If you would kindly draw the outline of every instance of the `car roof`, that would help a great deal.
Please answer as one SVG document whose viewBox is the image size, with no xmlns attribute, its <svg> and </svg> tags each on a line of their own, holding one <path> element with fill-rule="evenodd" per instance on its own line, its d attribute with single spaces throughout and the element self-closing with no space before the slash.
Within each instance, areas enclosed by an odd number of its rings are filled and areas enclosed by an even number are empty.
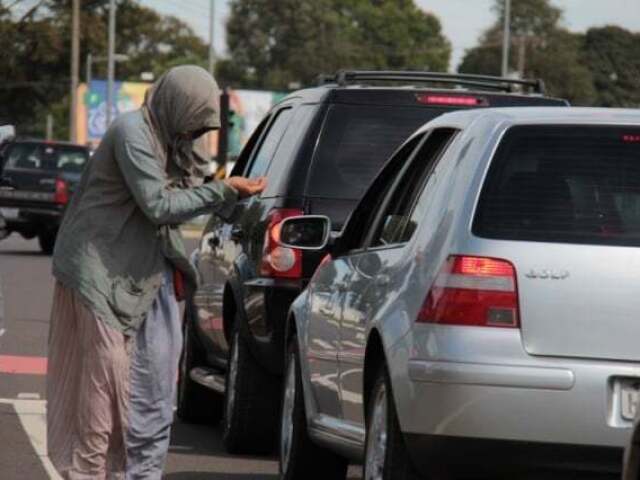
<svg viewBox="0 0 640 480">
<path fill-rule="evenodd" d="M 525 124 L 590 124 L 595 125 L 608 124 L 612 125 L 627 124 L 640 124 L 640 110 L 634 109 L 600 108 L 582 107 L 506 107 L 502 108 L 493 108 L 462 110 L 446 113 L 423 125 L 416 133 L 421 133 L 428 129 L 442 127 L 449 127 L 463 129 L 476 120 L 482 118 L 485 122 L 508 125 Z"/>
<path fill-rule="evenodd" d="M 562 99 L 539 94 L 530 94 L 519 92 L 510 92 L 461 88 L 453 88 L 431 87 L 427 85 L 399 85 L 395 86 L 367 85 L 360 84 L 343 86 L 335 84 L 327 84 L 303 89 L 292 92 L 280 100 L 275 106 L 294 101 L 298 101 L 304 103 L 319 103 L 329 99 L 333 95 L 337 94 L 342 96 L 347 95 L 351 92 L 357 93 L 368 92 L 372 93 L 377 92 L 383 93 L 396 92 L 405 92 L 409 91 L 418 92 L 426 91 L 431 92 L 438 92 L 462 95 L 495 96 L 514 98 L 542 98 L 550 100 L 564 101 Z"/>
</svg>

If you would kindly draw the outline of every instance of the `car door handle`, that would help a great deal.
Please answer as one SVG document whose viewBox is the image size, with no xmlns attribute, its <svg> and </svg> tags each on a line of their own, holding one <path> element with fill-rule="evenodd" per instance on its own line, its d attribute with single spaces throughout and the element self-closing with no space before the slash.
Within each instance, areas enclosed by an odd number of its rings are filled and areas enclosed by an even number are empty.
<svg viewBox="0 0 640 480">
<path fill-rule="evenodd" d="M 236 241 L 238 241 L 242 239 L 244 235 L 242 228 L 238 227 L 234 227 L 231 231 L 231 238 Z"/>
<path fill-rule="evenodd" d="M 377 275 L 375 278 L 375 284 L 380 287 L 384 287 L 388 286 L 390 282 L 390 278 L 389 276 L 385 274 L 380 274 L 382 275 Z"/>
</svg>

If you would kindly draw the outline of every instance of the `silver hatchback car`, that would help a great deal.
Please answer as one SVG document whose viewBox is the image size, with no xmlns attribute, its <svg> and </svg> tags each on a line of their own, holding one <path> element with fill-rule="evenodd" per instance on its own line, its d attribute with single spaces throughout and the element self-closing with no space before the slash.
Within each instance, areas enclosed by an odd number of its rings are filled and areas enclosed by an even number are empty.
<svg viewBox="0 0 640 480">
<path fill-rule="evenodd" d="M 620 476 L 623 449 L 631 434 L 640 388 L 640 111 L 572 108 L 508 108 L 449 113 L 426 124 L 400 147 L 383 169 L 337 239 L 329 241 L 330 222 L 324 217 L 293 217 L 281 223 L 280 243 L 297 248 L 320 248 L 333 241 L 332 252 L 320 265 L 309 285 L 292 305 L 288 326 L 288 352 L 281 425 L 280 468 L 283 479 L 344 478 L 348 460 L 363 460 L 363 479 L 449 478 L 468 475 L 492 478 L 548 469 L 571 472 L 570 478 L 586 478 L 588 471 Z"/>
</svg>

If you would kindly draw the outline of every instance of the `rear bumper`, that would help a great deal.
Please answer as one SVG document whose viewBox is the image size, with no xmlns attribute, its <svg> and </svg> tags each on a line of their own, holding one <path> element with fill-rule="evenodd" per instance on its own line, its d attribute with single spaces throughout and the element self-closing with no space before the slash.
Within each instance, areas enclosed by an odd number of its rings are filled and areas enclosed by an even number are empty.
<svg viewBox="0 0 640 480">
<path fill-rule="evenodd" d="M 1 204 L 0 208 L 7 209 L 17 209 L 18 213 L 17 218 L 5 218 L 7 229 L 11 231 L 24 232 L 35 232 L 45 230 L 58 229 L 64 212 L 64 207 L 56 205 L 31 205 L 9 204 Z"/>
<path fill-rule="evenodd" d="M 622 466 L 623 450 L 619 448 L 586 446 L 582 445 L 485 439 L 486 438 L 454 437 L 434 435 L 406 434 L 404 438 L 414 464 L 423 475 L 431 475 L 437 478 L 447 478 L 451 475 L 494 478 L 498 475 L 510 478 L 521 473 L 536 471 L 539 475 L 535 478 L 553 479 L 582 478 L 578 472 L 604 474 L 608 478 L 619 478 Z M 545 476 L 540 476 L 540 472 L 545 472 Z"/>
<path fill-rule="evenodd" d="M 567 459 L 576 451 L 576 460 L 583 460 L 589 469 L 596 471 L 601 468 L 610 471 L 612 467 L 602 464 L 598 455 L 584 456 L 585 452 L 604 450 L 620 469 L 622 451 L 630 440 L 632 423 L 621 415 L 622 393 L 618 387 L 618 379 L 640 379 L 640 363 L 570 358 L 533 357 L 524 351 L 520 334 L 518 330 L 436 326 L 416 326 L 390 349 L 389 356 L 395 402 L 402 432 L 408 436 L 425 437 L 429 449 L 446 447 L 458 439 L 461 445 L 476 442 L 508 447 L 539 446 L 538 457 L 530 460 L 542 466 L 558 463 L 546 454 L 568 447 Z M 461 465 L 467 463 L 467 451 L 458 449 L 447 454 Z M 501 465 L 489 461 L 489 457 L 478 453 L 483 464 Z M 414 449 L 416 463 L 427 454 Z M 443 447 L 437 447 L 438 439 L 442 439 Z M 523 459 L 515 464 L 527 464 Z"/>
</svg>

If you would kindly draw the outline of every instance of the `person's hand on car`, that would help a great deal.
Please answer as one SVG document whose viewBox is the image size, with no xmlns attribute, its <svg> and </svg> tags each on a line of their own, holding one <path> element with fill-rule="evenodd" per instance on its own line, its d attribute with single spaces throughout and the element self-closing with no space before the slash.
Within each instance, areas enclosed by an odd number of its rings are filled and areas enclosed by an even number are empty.
<svg viewBox="0 0 640 480">
<path fill-rule="evenodd" d="M 242 177 L 230 177 L 224 180 L 225 183 L 233 188 L 237 191 L 240 198 L 244 198 L 261 193 L 266 187 L 266 177 L 260 177 L 255 179 L 251 179 Z"/>
</svg>

